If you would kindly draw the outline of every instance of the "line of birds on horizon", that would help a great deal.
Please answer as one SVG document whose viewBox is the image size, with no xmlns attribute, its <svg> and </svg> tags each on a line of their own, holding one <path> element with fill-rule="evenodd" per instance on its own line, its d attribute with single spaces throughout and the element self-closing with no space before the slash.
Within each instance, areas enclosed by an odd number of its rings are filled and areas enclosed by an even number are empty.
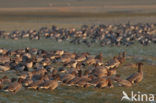
<svg viewBox="0 0 156 103">
<path fill-rule="evenodd" d="M 27 89 L 32 89 L 36 90 L 45 89 L 53 90 L 55 89 L 60 85 L 82 87 L 86 88 L 92 86 L 98 88 L 103 88 L 107 87 L 109 88 L 113 88 L 115 82 L 121 86 L 130 87 L 137 83 L 141 82 L 143 78 L 143 71 L 142 69 L 143 63 L 137 63 L 138 67 L 138 71 L 131 75 L 127 78 L 126 79 L 122 79 L 117 73 L 118 67 L 126 61 L 126 52 L 121 52 L 118 56 L 114 56 L 112 59 L 108 60 L 105 63 L 103 60 L 103 54 L 101 53 L 95 56 L 93 56 L 88 53 L 72 53 L 61 50 L 51 51 L 47 51 L 40 49 L 33 48 L 29 48 L 14 50 L 9 50 L 0 48 L 0 71 L 3 72 L 11 70 L 15 70 L 18 77 L 12 77 L 10 80 L 7 75 L 3 76 L 0 80 L 0 87 L 1 91 L 16 93 L 23 87 Z M 60 67 L 55 67 L 55 65 L 57 65 Z"/>
<path fill-rule="evenodd" d="M 56 40 L 58 42 L 67 41 L 75 45 L 84 44 L 91 48 L 92 44 L 97 44 L 101 46 L 102 47 L 109 45 L 110 46 L 121 46 L 123 45 L 128 46 L 134 44 L 135 44 L 136 41 L 145 46 L 152 43 L 156 43 L 156 24 L 147 24 L 149 23 L 144 24 L 140 23 L 136 24 L 132 24 L 128 23 L 127 24 L 111 25 L 106 25 L 102 24 L 98 25 L 90 25 L 92 26 L 86 25 L 82 25 L 79 29 L 75 28 L 68 29 L 66 28 L 60 28 L 56 26 L 52 25 L 51 28 L 46 27 L 42 27 L 38 30 L 33 30 L 33 29 L 25 31 L 24 30 L 20 31 L 14 30 L 16 31 L 8 32 L 0 30 L 0 38 L 5 39 L 11 39 L 15 40 L 29 38 L 27 39 L 34 40 L 40 40 L 41 38 L 48 39 Z"/>
</svg>

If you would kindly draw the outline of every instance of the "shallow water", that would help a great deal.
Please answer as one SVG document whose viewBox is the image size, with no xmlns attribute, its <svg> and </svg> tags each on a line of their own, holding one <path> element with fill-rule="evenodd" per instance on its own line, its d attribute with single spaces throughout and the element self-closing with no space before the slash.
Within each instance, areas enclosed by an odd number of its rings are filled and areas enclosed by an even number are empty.
<svg viewBox="0 0 156 103">
<path fill-rule="evenodd" d="M 38 91 L 32 90 L 27 90 L 23 88 L 17 94 L 13 94 L 7 93 L 0 91 L 0 103 L 119 103 L 121 99 L 123 90 L 129 95 L 131 91 L 133 91 L 137 93 L 139 91 L 142 93 L 149 93 L 156 94 L 156 89 L 155 91 L 156 85 L 155 79 L 156 77 L 156 45 L 154 44 L 149 45 L 151 46 L 146 46 L 144 47 L 136 43 L 137 44 L 132 46 L 126 47 L 102 47 L 95 45 L 94 45 L 90 48 L 89 48 L 84 45 L 72 45 L 67 42 L 57 43 L 55 41 L 49 40 L 41 40 L 37 41 L 35 40 L 31 41 L 27 40 L 0 40 L 0 48 L 16 49 L 21 48 L 29 47 L 34 48 L 38 48 L 47 50 L 51 50 L 62 49 L 67 51 L 76 52 L 88 52 L 94 55 L 103 52 L 105 60 L 106 59 L 107 60 L 111 58 L 115 55 L 122 51 L 126 51 L 128 56 L 127 60 L 124 64 L 120 66 L 118 70 L 118 74 L 120 74 L 122 78 L 125 78 L 136 71 L 137 70 L 134 64 L 141 61 L 145 64 L 143 68 L 144 74 L 144 78 L 142 82 L 130 88 L 121 87 L 117 87 L 116 83 L 114 88 L 110 88 L 98 89 L 93 87 L 85 88 L 70 87 L 61 85 L 56 89 L 54 91 L 42 90 Z M 6 74 L 10 77 L 16 76 L 14 75 L 17 74 L 13 71 L 7 71 L 9 72 L 0 73 L 0 77 Z"/>
</svg>

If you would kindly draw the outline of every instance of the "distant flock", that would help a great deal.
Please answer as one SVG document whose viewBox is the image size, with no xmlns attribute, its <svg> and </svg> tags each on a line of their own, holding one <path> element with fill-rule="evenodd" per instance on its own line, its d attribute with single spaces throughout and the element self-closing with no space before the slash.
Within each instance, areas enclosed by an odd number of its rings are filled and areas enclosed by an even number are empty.
<svg viewBox="0 0 156 103">
<path fill-rule="evenodd" d="M 13 50 L 9 50 L 1 48 L 0 51 L 0 72 L 3 72 L 7 75 L 1 76 L 0 81 L 0 92 L 6 92 L 17 93 L 21 88 L 38 90 L 43 89 L 55 90 L 57 87 L 61 85 L 68 86 L 74 86 L 84 88 L 90 87 L 101 88 L 112 88 L 116 86 L 119 86 L 130 87 L 142 81 L 143 77 L 143 73 L 142 66 L 143 68 L 143 63 L 137 63 L 137 70 L 132 74 L 128 74 L 130 75 L 125 78 L 121 78 L 121 77 L 117 72 L 117 71 L 121 70 L 120 65 L 124 64 L 126 60 L 126 52 L 122 52 L 120 53 L 116 56 L 112 57 L 112 59 L 105 60 L 102 53 L 101 53 L 97 55 L 91 55 L 87 52 L 83 53 L 75 53 L 67 52 L 62 50 L 48 51 L 40 49 L 33 48 L 29 48 Z M 17 76 L 11 77 L 10 78 L 7 74 L 8 71 L 15 71 L 16 75 Z"/>
<path fill-rule="evenodd" d="M 76 45 L 83 44 L 88 45 L 86 46 L 90 47 L 94 44 L 97 44 L 102 47 L 105 46 L 109 45 L 110 46 L 119 46 L 123 45 L 125 46 L 129 46 L 137 42 L 145 46 L 150 44 L 152 43 L 156 43 L 156 24 L 147 24 L 149 23 L 144 24 L 140 23 L 136 24 L 132 24 L 128 23 L 127 24 L 111 25 L 103 25 L 105 24 L 97 25 L 83 25 L 79 28 L 71 28 L 69 29 L 65 28 L 61 28 L 54 26 L 50 27 L 52 28 L 43 27 L 38 30 L 33 30 L 33 29 L 25 31 L 24 30 L 20 31 L 15 31 L 17 30 L 10 32 L 2 31 L 1 29 L 0 34 L 0 38 L 5 39 L 13 39 L 15 40 L 27 38 L 31 40 L 35 40 L 46 39 L 56 40 L 57 42 L 68 41 L 68 42 Z"/>
</svg>

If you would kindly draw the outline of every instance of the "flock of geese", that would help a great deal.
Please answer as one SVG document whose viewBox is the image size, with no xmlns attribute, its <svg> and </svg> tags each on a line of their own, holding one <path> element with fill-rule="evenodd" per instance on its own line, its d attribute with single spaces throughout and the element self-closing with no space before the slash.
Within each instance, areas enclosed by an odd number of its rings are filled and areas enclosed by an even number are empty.
<svg viewBox="0 0 156 103">
<path fill-rule="evenodd" d="M 134 44 L 136 41 L 145 46 L 151 43 L 156 43 L 156 24 L 151 24 L 145 23 L 147 24 L 140 24 L 142 23 L 131 25 L 133 24 L 128 23 L 127 24 L 111 25 L 103 25 L 105 24 L 97 25 L 92 25 L 90 26 L 86 25 L 82 25 L 79 29 L 73 28 L 69 29 L 65 28 L 59 28 L 55 26 L 50 27 L 52 28 L 43 27 L 38 30 L 17 31 L 17 30 L 11 32 L 1 31 L 0 32 L 0 38 L 7 39 L 13 39 L 15 40 L 27 38 L 31 40 L 38 40 L 42 38 L 46 39 L 50 39 L 58 41 L 58 42 L 67 41 L 70 43 L 77 45 L 82 44 L 84 44 L 91 48 L 92 44 L 97 44 L 101 46 L 102 47 L 107 45 L 114 46 L 119 46 L 123 45 L 128 46 Z"/>
<path fill-rule="evenodd" d="M 122 52 L 118 55 L 113 57 L 112 59 L 105 61 L 102 53 L 99 54 L 94 56 L 86 52 L 84 53 L 74 53 L 68 52 L 61 50 L 51 51 L 47 51 L 40 49 L 33 48 L 29 48 L 13 50 L 9 50 L 1 48 L 0 51 L 0 71 L 3 72 L 11 71 L 12 70 L 16 72 L 16 76 L 11 78 L 6 75 L 0 78 L 0 91 L 15 93 L 17 93 L 22 88 L 38 90 L 43 89 L 47 89 L 52 90 L 56 89 L 59 85 L 73 86 L 85 88 L 92 86 L 92 87 L 101 88 L 113 88 L 116 84 L 120 86 L 130 87 L 137 83 L 141 82 L 143 78 L 143 73 L 142 69 L 143 63 L 137 63 L 138 67 L 138 71 L 136 71 L 125 79 L 121 78 L 120 75 L 117 74 L 117 70 L 121 70 L 118 67 L 126 61 L 126 52 Z"/>
</svg>

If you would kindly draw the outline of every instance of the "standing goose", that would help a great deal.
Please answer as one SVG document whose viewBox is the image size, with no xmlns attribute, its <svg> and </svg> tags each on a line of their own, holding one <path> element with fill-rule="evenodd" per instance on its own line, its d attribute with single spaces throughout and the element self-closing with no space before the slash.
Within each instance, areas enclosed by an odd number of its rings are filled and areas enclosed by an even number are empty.
<svg viewBox="0 0 156 103">
<path fill-rule="evenodd" d="M 124 62 L 125 62 L 126 56 L 126 52 L 123 52 L 119 54 L 118 59 L 121 64 Z"/>
<path fill-rule="evenodd" d="M 130 81 L 132 84 L 141 82 L 143 78 L 143 73 L 142 69 L 143 63 L 139 63 L 137 64 L 138 66 L 138 72 L 133 74 L 129 76 L 126 80 Z"/>
<path fill-rule="evenodd" d="M 7 87 L 6 87 L 4 91 L 9 92 L 16 93 L 22 88 L 22 84 L 20 83 L 24 80 L 21 78 L 19 78 L 18 81 L 12 83 Z"/>
</svg>

